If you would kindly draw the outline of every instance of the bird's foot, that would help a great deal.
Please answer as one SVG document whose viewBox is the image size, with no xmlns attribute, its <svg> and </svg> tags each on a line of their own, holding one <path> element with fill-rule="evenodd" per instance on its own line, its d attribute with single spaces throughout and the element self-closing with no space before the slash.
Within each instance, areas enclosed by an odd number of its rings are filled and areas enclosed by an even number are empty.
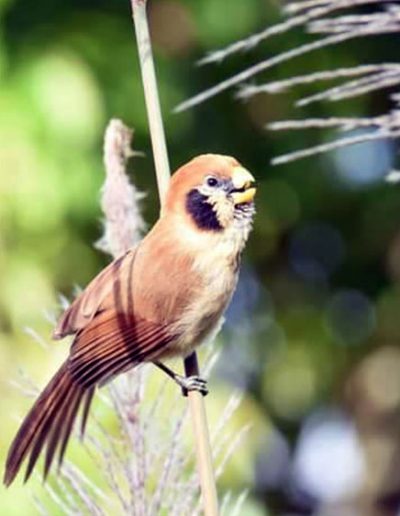
<svg viewBox="0 0 400 516">
<path fill-rule="evenodd" d="M 182 388 L 182 392 L 184 396 L 188 396 L 188 391 L 198 391 L 204 396 L 208 395 L 207 380 L 198 376 L 190 376 L 188 377 L 176 374 L 175 379 L 176 383 Z"/>
<path fill-rule="evenodd" d="M 159 361 L 154 361 L 153 363 L 170 377 L 182 388 L 182 392 L 184 396 L 187 396 L 189 391 L 198 391 L 204 396 L 208 395 L 207 380 L 195 375 L 191 376 L 187 376 L 179 375 Z"/>
</svg>

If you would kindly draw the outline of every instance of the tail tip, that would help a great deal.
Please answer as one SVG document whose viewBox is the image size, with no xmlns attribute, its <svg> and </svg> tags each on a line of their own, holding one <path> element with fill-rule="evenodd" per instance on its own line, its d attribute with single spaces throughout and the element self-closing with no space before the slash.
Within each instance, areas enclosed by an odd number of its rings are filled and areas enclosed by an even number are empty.
<svg viewBox="0 0 400 516">
<path fill-rule="evenodd" d="M 13 481 L 15 476 L 11 470 L 7 469 L 6 470 L 3 477 L 3 483 L 6 488 L 8 488 L 11 484 Z"/>
</svg>

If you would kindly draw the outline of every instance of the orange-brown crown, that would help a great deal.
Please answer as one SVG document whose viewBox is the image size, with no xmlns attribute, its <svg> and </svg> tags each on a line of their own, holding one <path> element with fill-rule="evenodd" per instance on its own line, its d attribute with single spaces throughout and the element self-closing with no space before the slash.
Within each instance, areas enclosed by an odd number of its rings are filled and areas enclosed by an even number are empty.
<svg viewBox="0 0 400 516">
<path fill-rule="evenodd" d="M 240 163 L 234 158 L 229 156 L 213 154 L 205 154 L 196 157 L 189 162 L 178 169 L 173 175 L 170 182 L 170 186 L 167 195 L 165 206 L 166 211 L 174 210 L 177 204 L 182 204 L 182 202 L 189 191 L 201 185 L 207 175 L 212 175 L 222 179 L 231 179 L 235 168 L 240 167 Z"/>
</svg>

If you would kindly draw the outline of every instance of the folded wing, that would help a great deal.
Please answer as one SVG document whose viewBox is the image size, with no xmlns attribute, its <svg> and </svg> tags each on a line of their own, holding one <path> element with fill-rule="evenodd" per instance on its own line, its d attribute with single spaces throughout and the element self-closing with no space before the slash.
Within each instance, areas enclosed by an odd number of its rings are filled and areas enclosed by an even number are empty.
<svg viewBox="0 0 400 516">
<path fill-rule="evenodd" d="M 61 339 L 68 335 L 76 333 L 84 328 L 102 308 L 105 301 L 112 291 L 116 281 L 121 281 L 129 272 L 133 266 L 136 251 L 135 247 L 112 262 L 92 280 L 82 293 L 77 297 L 68 309 L 64 312 L 55 329 L 53 335 L 53 339 Z"/>
</svg>

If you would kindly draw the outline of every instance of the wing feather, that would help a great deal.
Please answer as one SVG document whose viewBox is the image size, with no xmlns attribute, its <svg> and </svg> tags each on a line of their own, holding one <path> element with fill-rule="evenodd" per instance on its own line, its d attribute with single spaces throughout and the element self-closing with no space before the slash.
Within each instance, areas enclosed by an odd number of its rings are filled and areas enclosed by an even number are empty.
<svg viewBox="0 0 400 516">
<path fill-rule="evenodd" d="M 168 328 L 160 324 L 137 318 L 132 322 L 127 322 L 114 312 L 102 312 L 95 317 L 83 331 L 76 336 L 71 352 L 69 363 L 69 368 L 72 378 L 83 387 L 90 387 L 100 383 L 104 383 L 119 373 L 141 362 L 151 360 L 163 354 L 170 343 L 178 336 Z"/>
<path fill-rule="evenodd" d="M 127 269 L 132 267 L 133 262 L 136 252 L 136 248 L 134 248 L 112 262 L 94 278 L 80 295 L 76 298 L 68 309 L 64 313 L 58 323 L 53 333 L 53 338 L 57 340 L 63 338 L 68 335 L 76 333 L 84 328 L 103 307 L 103 303 L 112 292 L 117 278 L 124 274 Z"/>
</svg>

